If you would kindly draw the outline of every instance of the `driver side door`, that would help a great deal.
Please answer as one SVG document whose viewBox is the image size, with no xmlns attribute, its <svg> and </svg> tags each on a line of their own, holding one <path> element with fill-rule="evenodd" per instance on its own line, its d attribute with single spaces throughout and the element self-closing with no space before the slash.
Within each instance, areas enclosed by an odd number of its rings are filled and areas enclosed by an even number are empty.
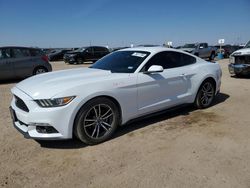
<svg viewBox="0 0 250 188">
<path fill-rule="evenodd" d="M 190 86 L 189 72 L 186 67 L 179 66 L 181 61 L 180 57 L 180 53 L 176 52 L 169 52 L 161 52 L 155 55 L 147 62 L 142 71 L 138 73 L 138 84 L 137 82 L 138 90 L 138 99 L 137 97 L 138 105 L 138 114 L 142 115 L 168 108 L 172 107 L 179 104 L 184 103 L 187 97 L 188 90 Z M 153 65 L 159 65 L 164 68 L 163 72 L 149 73 L 145 72 Z"/>
</svg>

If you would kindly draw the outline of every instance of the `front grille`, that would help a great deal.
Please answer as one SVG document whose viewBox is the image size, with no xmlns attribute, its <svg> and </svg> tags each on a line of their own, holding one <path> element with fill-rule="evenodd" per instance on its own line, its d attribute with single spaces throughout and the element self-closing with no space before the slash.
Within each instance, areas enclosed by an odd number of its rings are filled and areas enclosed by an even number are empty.
<svg viewBox="0 0 250 188">
<path fill-rule="evenodd" d="M 15 103 L 17 107 L 24 111 L 29 112 L 29 110 L 27 106 L 26 105 L 23 100 L 16 96 L 15 97 Z"/>
<path fill-rule="evenodd" d="M 235 56 L 235 64 L 250 64 L 250 56 Z"/>
</svg>

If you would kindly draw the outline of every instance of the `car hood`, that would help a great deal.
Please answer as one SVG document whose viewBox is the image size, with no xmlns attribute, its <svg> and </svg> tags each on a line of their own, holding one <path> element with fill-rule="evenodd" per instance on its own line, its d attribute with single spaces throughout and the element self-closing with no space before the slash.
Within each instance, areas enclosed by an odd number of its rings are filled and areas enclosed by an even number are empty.
<svg viewBox="0 0 250 188">
<path fill-rule="evenodd" d="M 187 52 L 191 52 L 196 49 L 194 48 L 181 48 L 178 50 L 182 50 Z"/>
<path fill-rule="evenodd" d="M 97 69 L 87 68 L 77 68 L 79 69 L 74 69 L 59 71 L 52 72 L 50 73 L 46 73 L 39 75 L 31 77 L 17 84 L 16 87 L 34 99 L 47 99 L 52 97 L 65 90 L 68 90 L 75 87 L 79 85 L 83 85 L 87 83 L 94 83 L 103 79 L 111 75 L 111 72 L 109 71 Z"/>
<path fill-rule="evenodd" d="M 250 48 L 245 48 L 238 50 L 232 53 L 232 56 L 237 56 L 246 55 L 250 55 Z"/>
</svg>

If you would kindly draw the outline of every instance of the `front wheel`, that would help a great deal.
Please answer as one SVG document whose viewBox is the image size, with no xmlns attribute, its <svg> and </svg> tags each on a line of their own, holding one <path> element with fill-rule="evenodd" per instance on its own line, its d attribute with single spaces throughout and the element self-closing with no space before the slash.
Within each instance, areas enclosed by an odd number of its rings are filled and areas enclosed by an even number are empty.
<svg viewBox="0 0 250 188">
<path fill-rule="evenodd" d="M 85 104 L 81 110 L 79 112 L 76 118 L 74 130 L 74 134 L 83 142 L 91 145 L 100 143 L 105 141 L 109 139 L 113 134 L 117 128 L 117 127 L 119 123 L 119 117 L 120 117 L 118 108 L 114 102 L 107 98 L 106 98 L 100 97 L 102 98 L 97 98 L 92 100 Z"/>
<path fill-rule="evenodd" d="M 82 64 L 83 63 L 83 59 L 81 58 L 77 58 L 77 64 Z"/>
<path fill-rule="evenodd" d="M 195 101 L 195 106 L 200 109 L 206 108 L 210 106 L 211 106 L 212 103 L 214 99 L 215 95 L 215 87 L 213 83 L 210 81 L 208 80 L 203 82 L 198 91 Z"/>
</svg>

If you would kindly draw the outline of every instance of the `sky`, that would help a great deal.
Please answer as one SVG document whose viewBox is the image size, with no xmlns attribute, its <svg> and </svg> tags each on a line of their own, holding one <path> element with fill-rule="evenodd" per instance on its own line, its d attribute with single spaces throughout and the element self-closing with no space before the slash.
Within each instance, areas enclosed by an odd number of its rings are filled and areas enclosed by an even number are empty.
<svg viewBox="0 0 250 188">
<path fill-rule="evenodd" d="M 25 46 L 34 46 L 43 48 L 70 47 L 78 47 L 92 45 L 100 45 L 112 47 L 117 47 L 144 44 L 163 44 L 168 41 L 172 41 L 174 46 L 192 42 L 207 42 L 212 45 L 217 44 L 218 39 L 224 39 L 227 44 L 240 43 L 245 43 L 250 40 L 250 0 L 162 0 L 58 0 L 0 0 L 0 46 L 14 45 Z"/>
</svg>

